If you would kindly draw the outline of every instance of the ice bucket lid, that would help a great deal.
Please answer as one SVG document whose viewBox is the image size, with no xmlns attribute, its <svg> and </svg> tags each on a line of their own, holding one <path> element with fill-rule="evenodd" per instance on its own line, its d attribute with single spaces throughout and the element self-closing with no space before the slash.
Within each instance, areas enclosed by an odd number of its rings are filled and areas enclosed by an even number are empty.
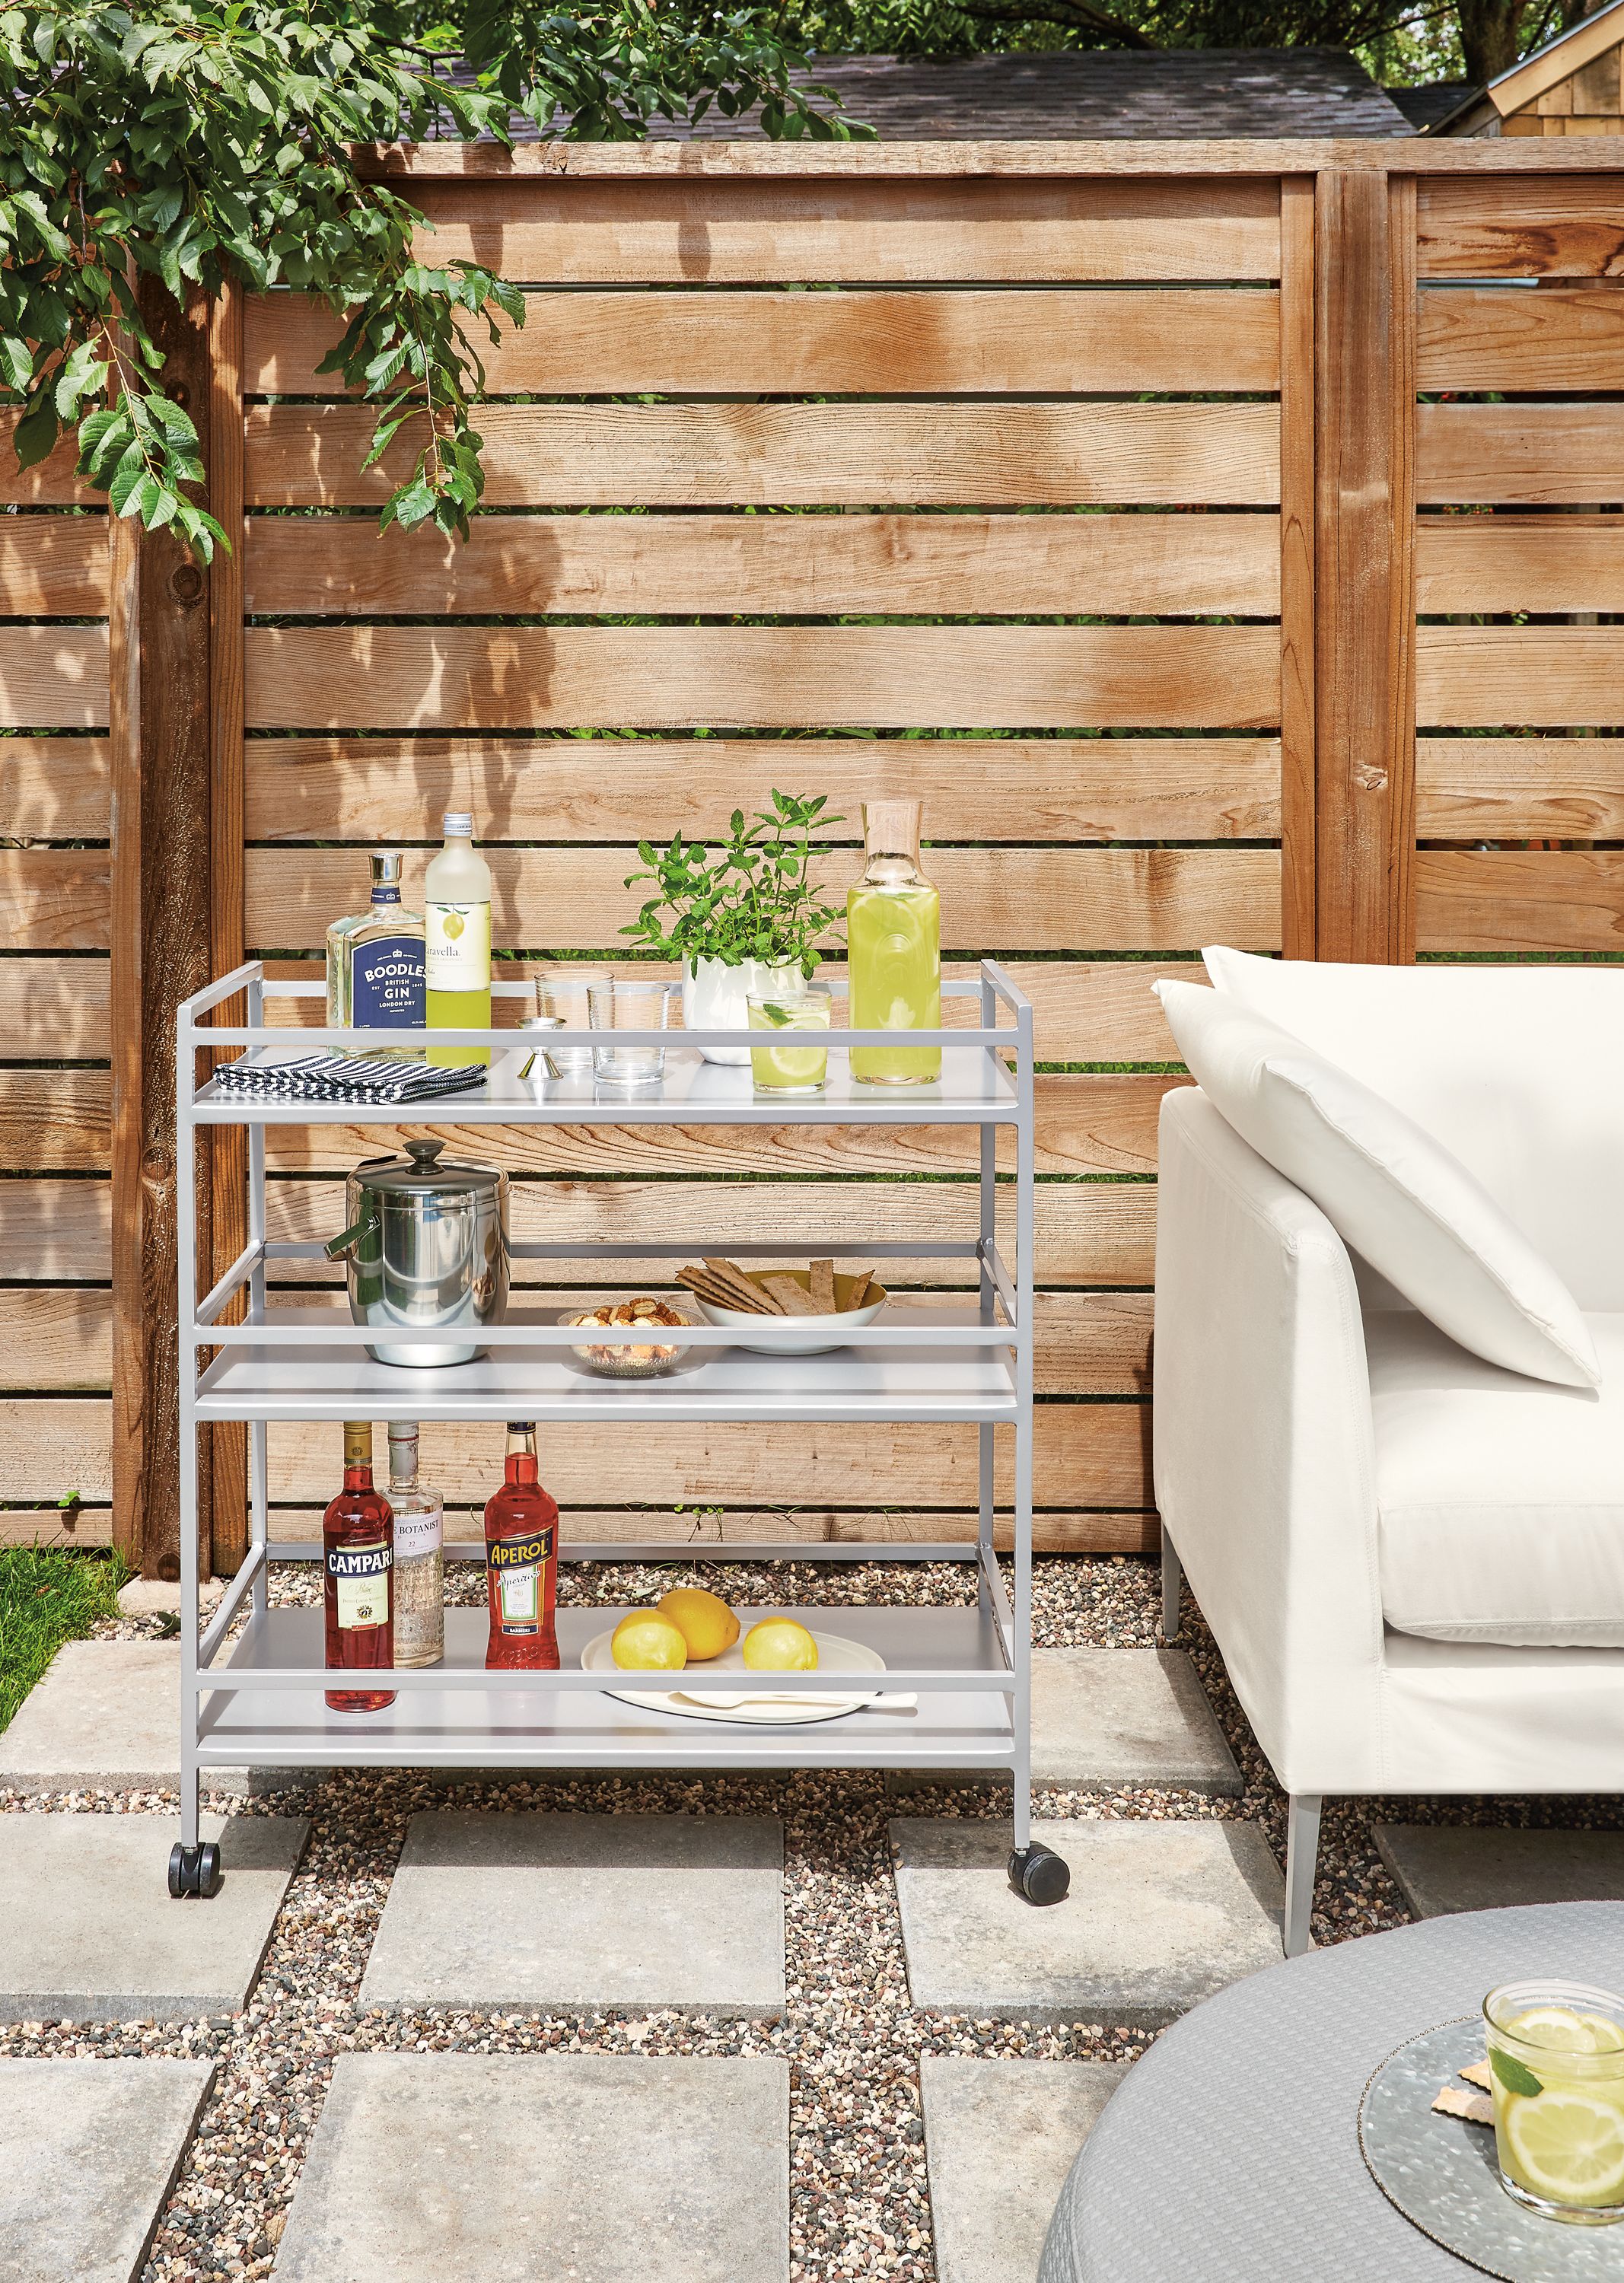
<svg viewBox="0 0 1624 2283">
<path fill-rule="evenodd" d="M 355 1168 L 353 1177 L 363 1188 L 378 1196 L 404 1196 L 417 1198 L 499 1196 L 504 1177 L 494 1167 L 440 1160 L 445 1142 L 434 1136 L 407 1141 L 402 1156 L 366 1161 Z"/>
</svg>

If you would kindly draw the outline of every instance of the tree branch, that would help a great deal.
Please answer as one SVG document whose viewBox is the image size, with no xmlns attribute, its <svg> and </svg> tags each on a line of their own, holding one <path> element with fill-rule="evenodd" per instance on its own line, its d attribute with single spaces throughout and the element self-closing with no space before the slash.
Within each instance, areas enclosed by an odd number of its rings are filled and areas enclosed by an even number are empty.
<svg viewBox="0 0 1624 2283">
<path fill-rule="evenodd" d="M 1102 35 L 1134 50 L 1160 52 L 1160 43 L 1089 0 L 957 0 L 964 13 L 979 20 L 1003 22 L 1043 22 Z"/>
</svg>

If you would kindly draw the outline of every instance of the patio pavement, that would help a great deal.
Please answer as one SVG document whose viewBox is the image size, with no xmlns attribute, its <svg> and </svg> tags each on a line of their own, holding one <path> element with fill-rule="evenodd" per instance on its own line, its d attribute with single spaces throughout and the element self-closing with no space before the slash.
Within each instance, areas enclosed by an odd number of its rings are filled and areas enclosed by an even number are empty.
<svg viewBox="0 0 1624 2283">
<path fill-rule="evenodd" d="M 1050 2217 L 1074 2158 L 1126 2070 L 1125 2066 L 1100 2062 L 964 2059 L 926 2055 L 919 2061 L 930 2180 L 937 2283 L 1033 2283 Z"/>
<path fill-rule="evenodd" d="M 1373 1834 L 1381 1857 L 1417 1918 L 1517 1905 L 1624 1899 L 1624 1831 L 1473 1826 L 1377 1824 Z"/>
<path fill-rule="evenodd" d="M 176 1791 L 179 1783 L 180 1648 L 177 1640 L 73 1640 L 63 1645 L 0 1738 L 0 1787 L 37 1795 L 81 1790 Z M 308 1772 L 259 1768 L 206 1770 L 204 1789 L 226 1796 L 272 1791 L 308 1779 Z"/>
</svg>

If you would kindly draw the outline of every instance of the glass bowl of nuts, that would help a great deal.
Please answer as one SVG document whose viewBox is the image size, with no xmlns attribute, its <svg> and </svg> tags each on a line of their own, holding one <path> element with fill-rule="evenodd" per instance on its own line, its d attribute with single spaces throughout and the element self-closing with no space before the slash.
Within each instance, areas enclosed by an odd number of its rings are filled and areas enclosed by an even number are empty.
<svg viewBox="0 0 1624 2283">
<path fill-rule="evenodd" d="M 644 1295 L 630 1300 L 602 1305 L 579 1314 L 560 1316 L 563 1326 L 584 1330 L 613 1327 L 636 1328 L 649 1334 L 646 1339 L 605 1342 L 588 1341 L 572 1347 L 570 1352 L 590 1372 L 618 1380 L 643 1380 L 659 1376 L 677 1367 L 690 1344 L 660 1336 L 671 1331 L 689 1329 L 691 1321 L 667 1299 Z"/>
</svg>

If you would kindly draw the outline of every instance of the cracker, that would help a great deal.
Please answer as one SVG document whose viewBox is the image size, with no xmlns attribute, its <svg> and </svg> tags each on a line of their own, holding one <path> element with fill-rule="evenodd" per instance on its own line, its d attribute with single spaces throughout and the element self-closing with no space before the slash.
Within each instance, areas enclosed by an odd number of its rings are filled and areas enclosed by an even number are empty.
<svg viewBox="0 0 1624 2283">
<path fill-rule="evenodd" d="M 1489 2096 L 1480 2092 L 1464 2092 L 1454 2086 L 1447 2086 L 1441 2089 L 1431 2105 L 1433 2111 L 1476 2123 L 1492 2125 L 1494 2122 L 1494 2105 Z"/>
<path fill-rule="evenodd" d="M 821 1313 L 834 1313 L 837 1307 L 834 1278 L 834 1266 L 832 1258 L 813 1259 L 809 1265 L 809 1291 L 816 1312 Z"/>
<path fill-rule="evenodd" d="M 707 1256 L 705 1265 L 714 1278 L 739 1296 L 734 1304 L 743 1309 L 780 1314 L 783 1311 L 760 1282 L 747 1274 L 736 1263 L 723 1258 Z"/>
<path fill-rule="evenodd" d="M 763 1279 L 765 1288 L 778 1304 L 781 1313 L 787 1316 L 801 1318 L 816 1316 L 825 1312 L 820 1308 L 810 1293 L 792 1276 L 781 1274 Z"/>
</svg>

